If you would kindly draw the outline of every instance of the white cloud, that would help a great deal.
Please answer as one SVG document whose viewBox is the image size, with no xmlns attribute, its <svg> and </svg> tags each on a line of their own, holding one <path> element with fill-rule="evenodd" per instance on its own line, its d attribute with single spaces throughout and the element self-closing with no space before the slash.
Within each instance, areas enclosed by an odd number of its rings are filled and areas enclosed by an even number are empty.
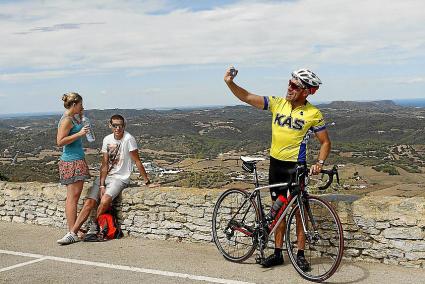
<svg viewBox="0 0 425 284">
<path fill-rule="evenodd" d="M 413 84 L 424 83 L 425 81 L 425 77 L 413 77 L 411 78 L 398 79 L 397 78 L 396 83 L 401 84 Z"/>
<path fill-rule="evenodd" d="M 367 1 L 305 0 L 306 1 L 270 2 L 242 1 L 235 4 L 202 11 L 192 11 L 187 9 L 175 10 L 166 14 L 152 13 L 162 9 L 166 2 L 148 1 L 139 2 L 105 1 L 50 1 L 23 1 L 0 4 L 0 35 L 2 39 L 0 50 L 0 66 L 6 66 L 11 70 L 23 68 L 33 70 L 24 72 L 8 71 L 0 76 L 0 80 L 6 81 L 47 78 L 66 75 L 88 69 L 98 72 L 129 68 L 147 68 L 193 64 L 211 64 L 233 62 L 255 65 L 291 62 L 317 64 L 326 63 L 349 64 L 378 63 L 400 63 L 415 57 L 424 55 L 424 16 L 425 2 L 420 0 L 394 1 L 371 0 Z"/>
</svg>

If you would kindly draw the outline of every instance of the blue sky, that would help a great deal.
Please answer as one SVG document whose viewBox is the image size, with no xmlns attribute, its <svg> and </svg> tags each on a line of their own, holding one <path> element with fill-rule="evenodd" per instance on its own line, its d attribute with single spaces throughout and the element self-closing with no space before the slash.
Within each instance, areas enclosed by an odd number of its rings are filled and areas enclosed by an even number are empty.
<svg viewBox="0 0 425 284">
<path fill-rule="evenodd" d="M 424 98 L 425 80 L 425 1 L 419 0 L 392 1 L 376 0 L 348 1 L 344 0 L 258 1 L 114 1 L 110 0 L 80 1 L 0 1 L 0 114 L 14 113 L 62 111 L 61 94 L 74 90 L 84 96 L 85 108 L 157 108 L 211 105 L 234 105 L 240 103 L 228 90 L 223 81 L 224 72 L 229 65 L 234 65 L 240 70 L 236 82 L 251 92 L 261 95 L 284 95 L 290 71 L 307 66 L 316 72 L 323 81 L 323 87 L 309 100 L 316 102 L 339 100 L 364 100 Z"/>
</svg>

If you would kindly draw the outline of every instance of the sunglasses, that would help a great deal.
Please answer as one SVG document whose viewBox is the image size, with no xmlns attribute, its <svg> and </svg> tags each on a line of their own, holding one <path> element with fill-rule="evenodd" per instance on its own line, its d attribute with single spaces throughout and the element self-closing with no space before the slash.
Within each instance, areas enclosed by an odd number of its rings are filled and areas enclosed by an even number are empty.
<svg viewBox="0 0 425 284">
<path fill-rule="evenodd" d="M 111 124 L 112 128 L 116 129 L 117 128 L 124 128 L 124 125 L 122 124 Z"/>
<path fill-rule="evenodd" d="M 290 80 L 289 79 L 289 83 L 288 85 L 291 89 L 296 90 L 300 90 L 305 89 L 305 88 L 297 84 Z"/>
</svg>

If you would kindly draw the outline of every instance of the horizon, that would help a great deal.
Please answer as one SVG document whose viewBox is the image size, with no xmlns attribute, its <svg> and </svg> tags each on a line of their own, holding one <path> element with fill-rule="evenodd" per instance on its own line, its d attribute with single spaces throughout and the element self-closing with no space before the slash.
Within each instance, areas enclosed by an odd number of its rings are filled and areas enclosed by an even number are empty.
<svg viewBox="0 0 425 284">
<path fill-rule="evenodd" d="M 166 108 L 102 108 L 84 109 L 87 111 L 100 110 L 98 111 L 121 110 L 153 110 L 158 111 L 181 110 L 213 109 L 228 107 L 240 106 L 244 106 L 251 107 L 247 104 L 242 104 L 224 105 L 209 105 L 187 106 L 177 106 Z M 368 102 L 391 101 L 400 106 L 409 107 L 425 107 L 425 98 L 408 98 L 404 99 L 393 99 L 371 100 L 340 100 L 328 101 L 314 102 L 313 105 L 323 105 L 330 104 L 334 102 L 356 102 L 361 103 Z M 4 119 L 22 117 L 30 117 L 43 116 L 58 115 L 64 112 L 62 110 L 55 111 L 22 113 L 0 113 L 0 119 Z"/>
<path fill-rule="evenodd" d="M 424 97 L 425 81 L 425 56 L 423 35 L 425 1 L 387 1 L 383 6 L 381 0 L 360 1 L 314 0 L 261 1 L 257 0 L 181 1 L 174 0 L 120 1 L 53 1 L 31 0 L 16 1 L 6 0 L 0 2 L 0 35 L 3 40 L 0 49 L 0 114 L 57 111 L 62 109 L 62 94 L 72 91 L 82 94 L 86 108 L 130 108 L 136 105 L 141 108 L 155 109 L 179 106 L 232 105 L 240 103 L 230 92 L 223 80 L 224 72 L 232 64 L 240 71 L 234 82 L 254 94 L 281 96 L 286 93 L 288 79 L 292 71 L 301 68 L 311 68 L 324 82 L 312 101 L 391 100 L 406 96 L 419 99 Z M 338 23 L 330 21 L 337 16 Z"/>
</svg>

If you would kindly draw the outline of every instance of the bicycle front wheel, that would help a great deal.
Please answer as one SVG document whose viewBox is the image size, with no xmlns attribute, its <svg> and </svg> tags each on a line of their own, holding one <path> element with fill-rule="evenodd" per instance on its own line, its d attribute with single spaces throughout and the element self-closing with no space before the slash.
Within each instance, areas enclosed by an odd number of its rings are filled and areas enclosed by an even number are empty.
<svg viewBox="0 0 425 284">
<path fill-rule="evenodd" d="M 214 208 L 213 214 L 212 227 L 213 239 L 218 249 L 226 259 L 235 262 L 241 262 L 247 259 L 252 255 L 256 248 L 255 233 L 255 229 L 258 218 L 257 209 L 254 202 L 249 199 L 249 195 L 245 191 L 237 189 L 231 189 L 224 192 L 218 199 Z"/>
<path fill-rule="evenodd" d="M 304 214 L 306 223 L 307 235 L 303 232 L 299 205 L 294 206 L 289 215 L 287 224 L 287 228 L 285 236 L 287 249 L 290 260 L 297 271 L 302 277 L 310 281 L 321 282 L 332 276 L 338 268 L 343 255 L 344 242 L 342 225 L 337 214 L 333 208 L 328 202 L 316 197 L 308 196 L 304 205 Z M 302 249 L 304 245 L 305 258 L 309 265 L 300 265 L 297 261 L 297 255 L 298 249 Z M 297 222 L 297 218 L 299 223 L 298 234 L 297 231 Z"/>
</svg>

